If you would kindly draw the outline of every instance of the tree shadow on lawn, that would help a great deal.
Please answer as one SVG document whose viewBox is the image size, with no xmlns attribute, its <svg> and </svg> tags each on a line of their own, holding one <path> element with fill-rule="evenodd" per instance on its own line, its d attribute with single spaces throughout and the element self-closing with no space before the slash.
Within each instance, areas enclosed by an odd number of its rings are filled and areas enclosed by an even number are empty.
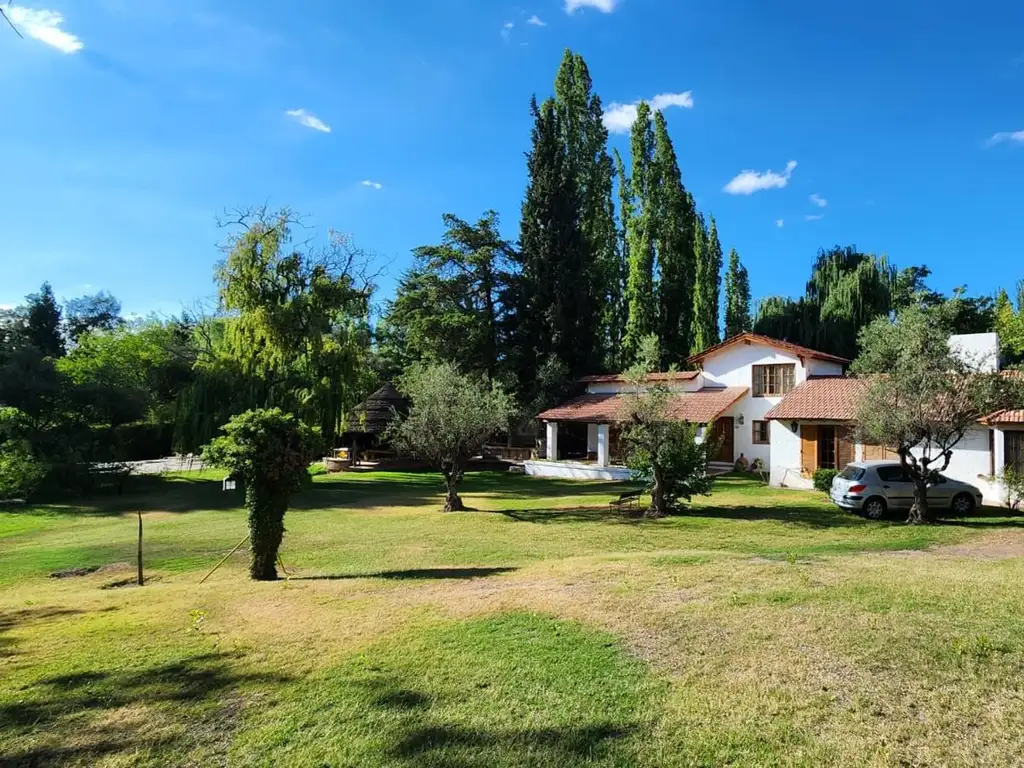
<svg viewBox="0 0 1024 768">
<path fill-rule="evenodd" d="M 335 574 L 316 576 L 308 576 L 292 577 L 292 581 L 319 580 L 348 580 L 377 578 L 391 580 L 442 580 L 447 579 L 468 580 L 499 575 L 516 571 L 518 567 L 455 567 L 449 568 L 442 567 L 438 568 L 412 569 L 369 573 Z"/>
<path fill-rule="evenodd" d="M 86 670 L 45 678 L 26 688 L 18 701 L 0 705 L 0 720 L 8 736 L 29 736 L 32 746 L 21 752 L 10 750 L 0 761 L 0 766 L 56 764 L 71 761 L 90 761 L 117 752 L 129 754 L 150 748 L 170 757 L 206 741 L 196 731 L 209 731 L 210 740 L 225 739 L 224 748 L 228 745 L 238 710 L 237 702 L 221 701 L 245 685 L 280 685 L 292 679 L 280 674 L 235 672 L 229 665 L 242 654 L 218 652 L 199 654 L 138 670 Z M 147 713 L 144 718 L 107 717 L 107 713 L 134 705 L 163 707 L 176 722 L 189 726 L 168 737 L 165 718 Z M 103 720 L 102 737 L 92 741 L 82 737 L 90 719 Z M 222 706 L 210 708 L 210 702 L 219 702 Z"/>
</svg>

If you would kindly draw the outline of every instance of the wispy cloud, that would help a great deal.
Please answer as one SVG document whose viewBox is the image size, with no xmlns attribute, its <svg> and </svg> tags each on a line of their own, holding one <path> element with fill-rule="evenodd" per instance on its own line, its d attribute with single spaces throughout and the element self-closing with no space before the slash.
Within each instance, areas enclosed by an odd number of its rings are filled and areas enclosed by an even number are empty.
<svg viewBox="0 0 1024 768">
<path fill-rule="evenodd" d="M 370 180 L 364 180 L 360 182 L 362 186 L 370 188 L 377 190 L 381 190 L 383 188 L 383 184 L 379 182 L 375 182 Z"/>
<path fill-rule="evenodd" d="M 527 24 L 536 26 L 543 27 L 547 26 L 546 22 L 542 21 L 537 15 L 533 15 L 527 20 Z"/>
<path fill-rule="evenodd" d="M 778 228 L 783 228 L 785 223 L 784 219 L 777 219 L 776 218 L 775 223 Z"/>
<path fill-rule="evenodd" d="M 986 143 L 986 147 L 992 147 L 1005 142 L 1020 143 L 1024 143 L 1024 130 L 1009 132 L 996 132 Z"/>
<path fill-rule="evenodd" d="M 637 109 L 639 102 L 635 102 L 627 104 L 612 103 L 604 115 L 604 124 L 610 133 L 625 133 L 629 132 L 637 117 Z M 691 90 L 680 93 L 669 93 L 657 95 L 648 101 L 649 104 L 654 111 L 662 111 L 671 107 L 692 108 L 694 104 Z"/>
<path fill-rule="evenodd" d="M 616 7 L 618 0 L 565 0 L 565 12 L 571 14 L 582 8 L 593 8 L 604 13 L 611 13 Z"/>
<path fill-rule="evenodd" d="M 809 198 L 810 202 L 814 205 L 821 208 L 827 207 L 828 201 L 816 193 L 812 193 Z"/>
<path fill-rule="evenodd" d="M 804 217 L 806 221 L 816 221 L 820 220 L 824 218 L 824 214 L 809 214 Z"/>
<path fill-rule="evenodd" d="M 503 38 L 507 40 L 511 34 L 512 28 L 513 30 L 515 26 L 514 22 L 509 21 L 504 23 L 500 33 Z"/>
<path fill-rule="evenodd" d="M 61 28 L 64 22 L 64 16 L 59 12 L 41 9 L 32 9 L 16 5 L 11 5 L 4 8 L 9 19 L 23 34 L 53 47 L 66 54 L 76 53 L 84 48 L 84 44 L 81 39 Z"/>
<path fill-rule="evenodd" d="M 743 170 L 722 188 L 726 193 L 736 195 L 751 195 L 758 191 L 786 187 L 793 172 L 797 165 L 796 160 L 791 160 L 787 164 L 785 169 L 781 174 L 770 170 L 760 173 L 753 170 Z"/>
<path fill-rule="evenodd" d="M 327 133 L 331 132 L 331 127 L 314 115 L 303 109 L 295 109 L 286 111 L 286 115 L 294 119 L 302 125 L 315 130 Z"/>
</svg>

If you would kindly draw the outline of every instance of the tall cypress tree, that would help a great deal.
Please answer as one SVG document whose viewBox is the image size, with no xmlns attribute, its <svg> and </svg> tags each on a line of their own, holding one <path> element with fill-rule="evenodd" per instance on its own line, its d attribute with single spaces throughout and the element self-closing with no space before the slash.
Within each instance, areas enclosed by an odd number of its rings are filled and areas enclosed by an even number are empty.
<svg viewBox="0 0 1024 768">
<path fill-rule="evenodd" d="M 39 350 L 45 356 L 55 358 L 65 355 L 65 346 L 61 331 L 61 310 L 55 298 L 52 288 L 48 282 L 44 282 L 38 293 L 27 296 L 24 311 L 25 323 L 23 335 L 27 343 Z"/>
<path fill-rule="evenodd" d="M 725 280 L 725 337 L 730 338 L 743 332 L 751 330 L 752 324 L 750 303 L 751 299 L 748 272 L 740 261 L 739 256 L 735 249 L 730 249 L 729 262 Z"/>
<path fill-rule="evenodd" d="M 711 217 L 710 229 L 706 225 L 702 216 L 697 219 L 696 242 L 697 262 L 694 304 L 693 333 L 691 343 L 691 351 L 695 354 L 719 342 L 719 295 L 721 279 L 722 255 L 715 219 Z"/>
<path fill-rule="evenodd" d="M 627 318 L 623 342 L 623 356 L 625 364 L 632 364 L 640 347 L 641 340 L 657 331 L 657 313 L 654 281 L 656 201 L 657 178 L 653 160 L 654 138 L 651 126 L 649 105 L 641 100 L 637 108 L 637 117 L 631 133 L 632 171 L 630 182 L 633 207 L 627 226 L 628 256 L 628 271 L 626 285 Z"/>
<path fill-rule="evenodd" d="M 696 264 L 694 249 L 694 211 L 692 199 L 683 186 L 676 154 L 662 112 L 654 112 L 654 143 L 653 164 L 656 183 L 655 195 L 654 237 L 659 277 L 658 290 L 658 332 L 661 348 L 661 364 L 666 367 L 680 362 L 689 354 Z"/>
<path fill-rule="evenodd" d="M 594 345 L 601 361 L 608 366 L 622 324 L 621 299 L 613 195 L 613 164 L 607 150 L 608 132 L 604 124 L 601 99 L 593 93 L 590 73 L 583 57 L 566 48 L 555 82 L 555 104 L 566 153 L 566 171 L 572 177 L 580 202 L 579 220 L 586 246 L 584 275 L 589 287 L 589 301 L 595 312 Z"/>
<path fill-rule="evenodd" d="M 534 99 L 530 105 L 534 116 L 533 145 L 528 157 L 528 186 L 522 209 L 520 240 L 520 286 L 517 307 L 517 325 L 515 349 L 516 367 L 523 390 L 531 396 L 536 388 L 538 373 L 545 367 L 555 363 L 570 376 L 577 377 L 593 370 L 595 364 L 592 343 L 594 328 L 589 284 L 579 276 L 585 273 L 587 261 L 585 240 L 579 224 L 579 196 L 568 163 L 555 103 L 549 100 L 539 107 Z"/>
</svg>

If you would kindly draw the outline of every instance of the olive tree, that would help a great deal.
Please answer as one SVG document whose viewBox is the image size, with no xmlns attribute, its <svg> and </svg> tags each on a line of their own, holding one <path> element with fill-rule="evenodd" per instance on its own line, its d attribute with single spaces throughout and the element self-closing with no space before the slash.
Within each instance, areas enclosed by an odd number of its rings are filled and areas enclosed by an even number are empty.
<svg viewBox="0 0 1024 768">
<path fill-rule="evenodd" d="M 927 490 L 949 466 L 953 450 L 984 415 L 1004 406 L 1013 395 L 1014 379 L 986 369 L 986 361 L 972 358 L 962 350 L 950 348 L 949 324 L 942 308 L 926 309 L 914 306 L 902 310 L 893 318 L 881 317 L 864 328 L 859 335 L 860 354 L 850 370 L 866 376 L 866 389 L 857 406 L 855 419 L 860 437 L 868 443 L 889 447 L 898 454 L 901 466 L 915 484 L 914 501 L 907 522 L 918 524 L 932 522 L 933 517 L 928 505 Z"/>
<path fill-rule="evenodd" d="M 423 460 L 438 468 L 443 474 L 447 490 L 444 511 L 455 511 L 465 509 L 458 492 L 468 461 L 480 453 L 487 440 L 493 435 L 506 429 L 514 410 L 512 399 L 499 384 L 481 376 L 465 374 L 451 363 L 442 362 L 430 364 L 415 363 L 397 381 L 398 387 L 411 401 L 407 417 L 394 419 L 385 436 L 397 450 Z"/>
<path fill-rule="evenodd" d="M 276 409 L 249 410 L 234 417 L 221 428 L 225 435 L 212 440 L 203 450 L 203 461 L 226 469 L 244 483 L 251 547 L 250 577 L 255 580 L 275 580 L 278 551 L 285 531 L 283 520 L 291 498 L 309 478 L 308 467 L 319 453 L 320 441 L 316 434 L 292 415 Z"/>
<path fill-rule="evenodd" d="M 623 422 L 622 436 L 628 448 L 627 463 L 636 477 L 645 481 L 652 500 L 644 516 L 657 519 L 677 509 L 680 499 L 690 500 L 694 495 L 707 495 L 711 489 L 714 478 L 708 474 L 708 464 L 717 447 L 710 439 L 698 440 L 698 426 L 672 418 L 672 403 L 677 396 L 665 384 L 649 382 L 648 373 L 655 370 L 659 344 L 656 336 L 649 336 L 641 341 L 638 364 L 628 372 L 631 389 L 620 417 Z"/>
</svg>

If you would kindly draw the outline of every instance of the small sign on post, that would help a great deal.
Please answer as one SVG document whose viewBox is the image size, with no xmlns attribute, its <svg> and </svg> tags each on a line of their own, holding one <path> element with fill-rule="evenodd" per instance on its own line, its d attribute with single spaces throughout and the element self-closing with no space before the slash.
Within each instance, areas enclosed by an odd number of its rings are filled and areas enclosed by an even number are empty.
<svg viewBox="0 0 1024 768">
<path fill-rule="evenodd" d="M 222 491 L 232 491 L 236 490 L 236 480 L 231 477 L 225 477 L 222 482 Z"/>
</svg>

